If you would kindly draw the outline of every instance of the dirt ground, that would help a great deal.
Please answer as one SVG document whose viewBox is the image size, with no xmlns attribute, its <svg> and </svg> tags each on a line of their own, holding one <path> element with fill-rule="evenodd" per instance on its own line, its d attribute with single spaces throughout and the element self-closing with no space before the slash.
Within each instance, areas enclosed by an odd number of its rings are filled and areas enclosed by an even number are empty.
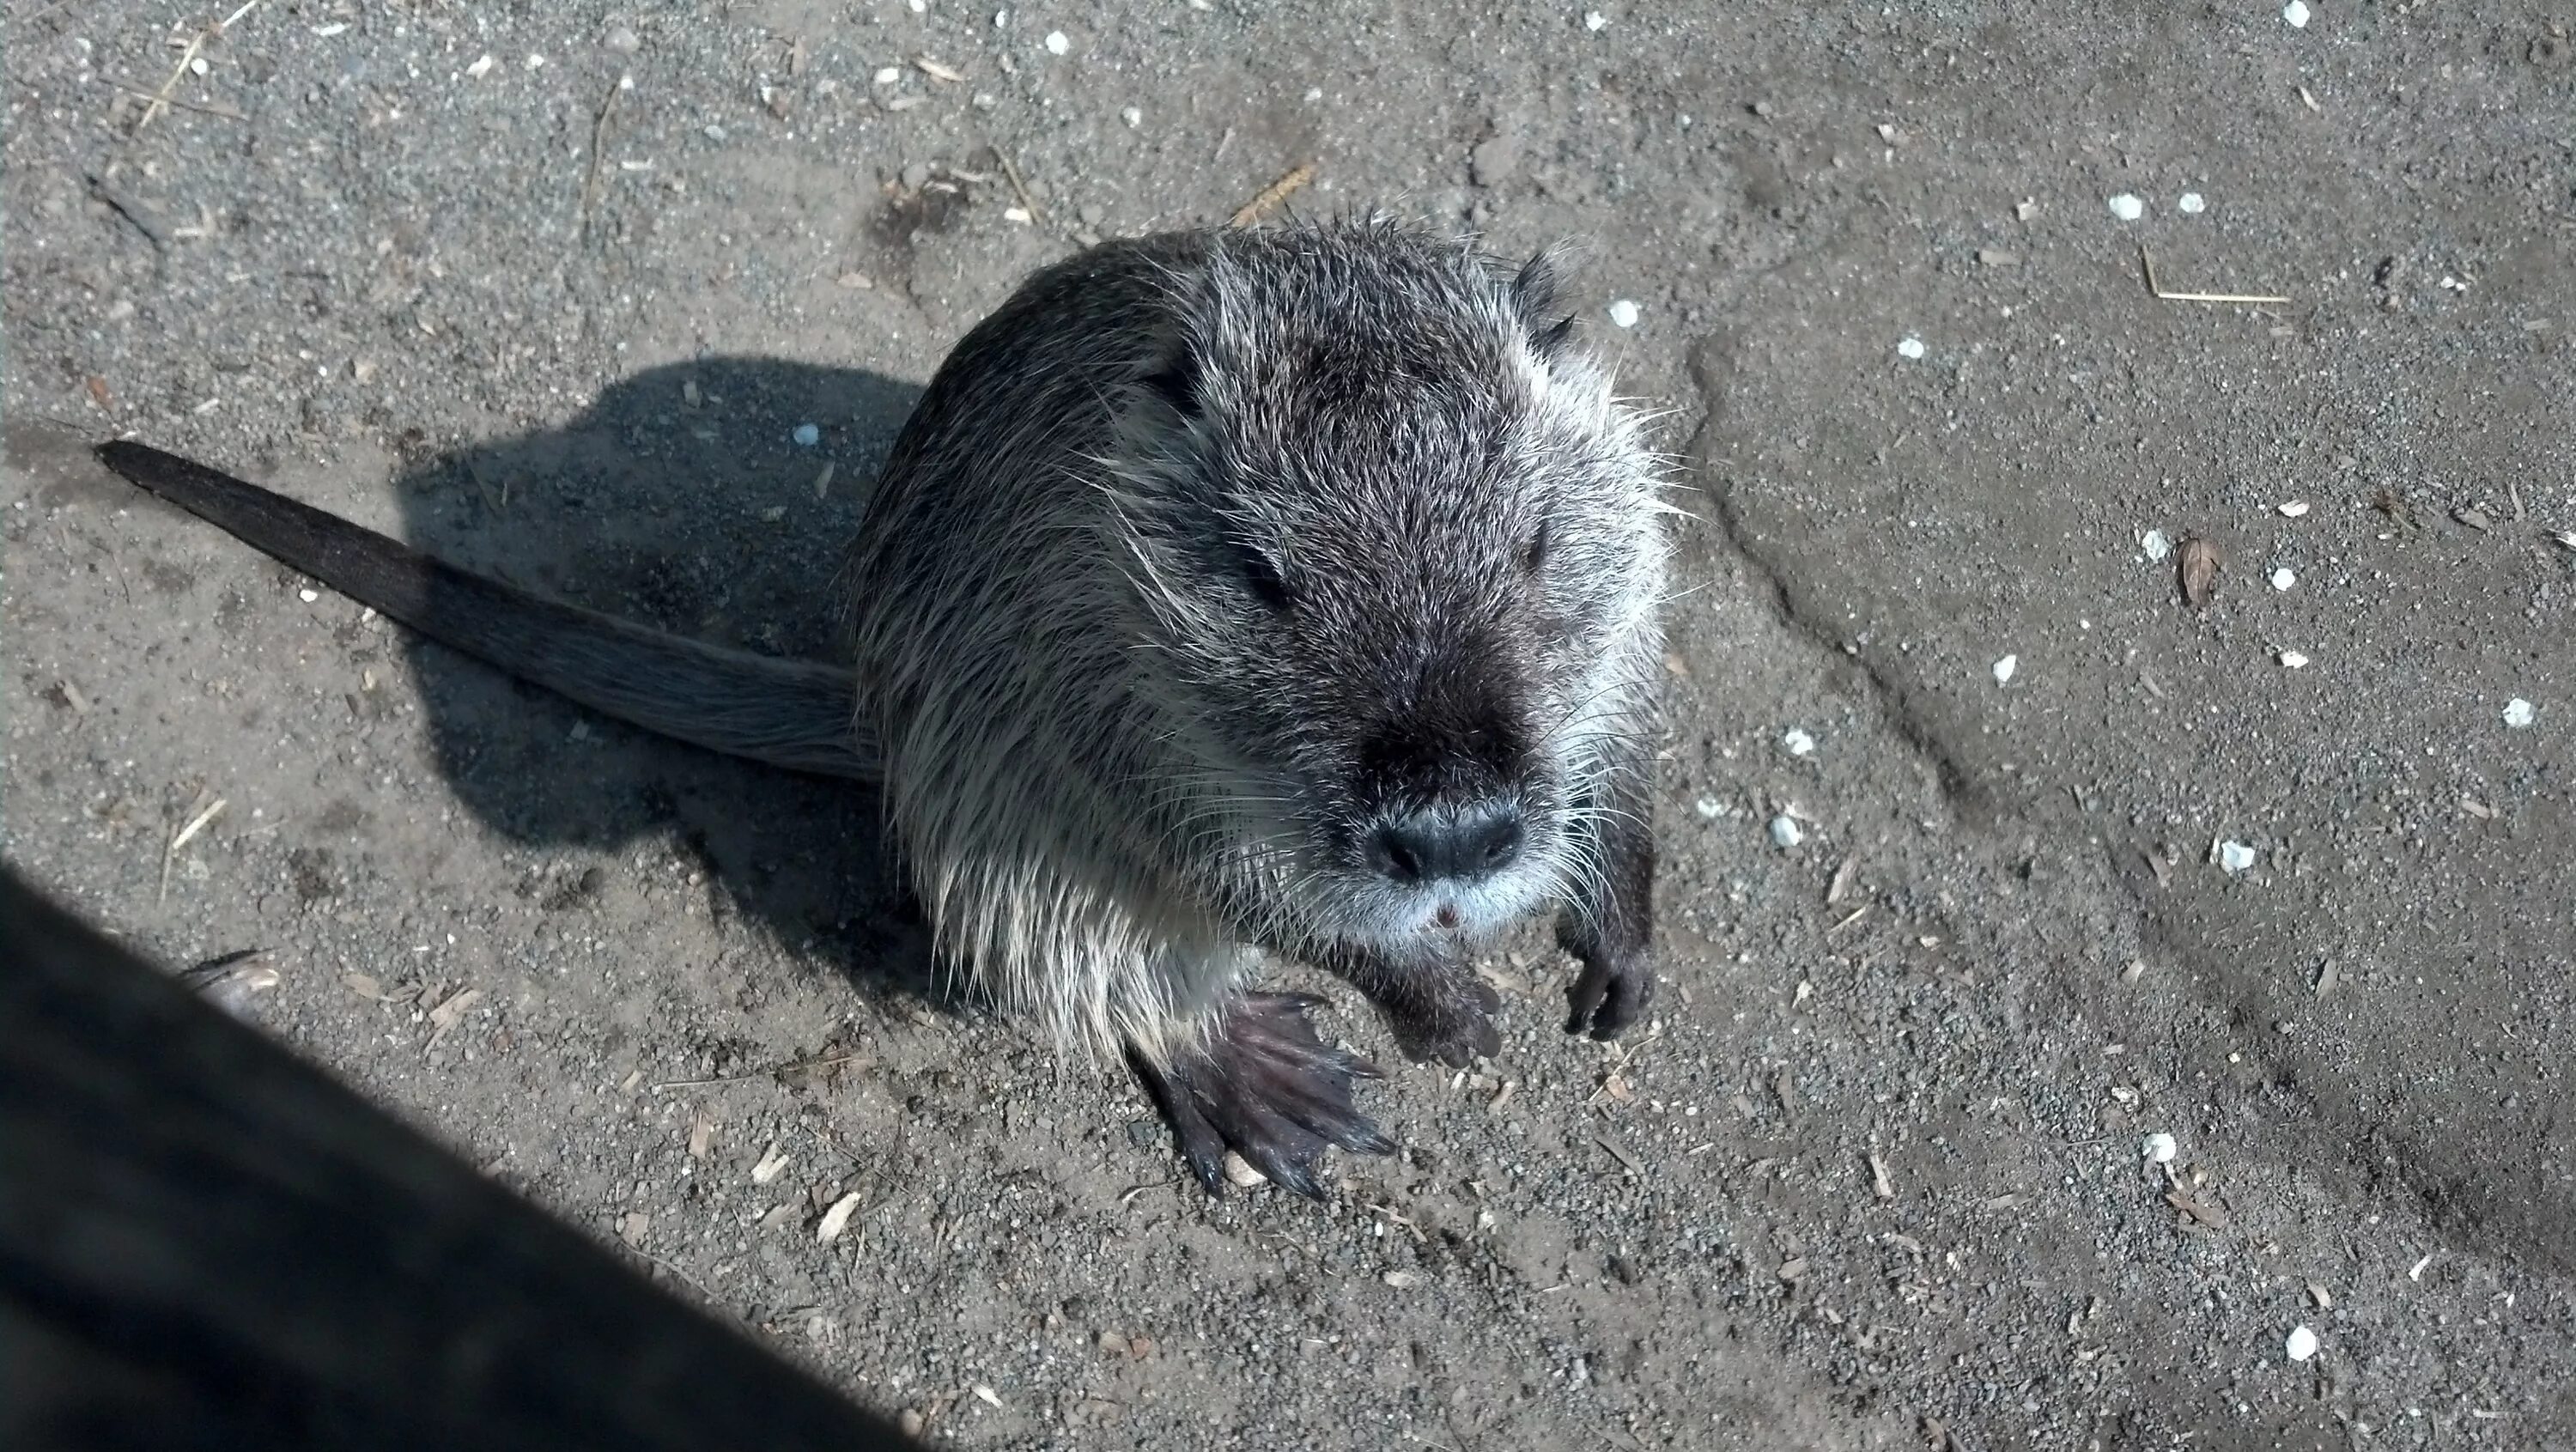
<svg viewBox="0 0 2576 1452">
<path fill-rule="evenodd" d="M 977 1448 L 2540 1448 L 2576 1442 L 2576 534 L 2576 10 L 2543 4 L 2104 6 L 1563 6 L 823 0 L 675 7 L 268 0 L 208 40 L 223 5 L 18 2 L 6 23 L 6 852 L 40 884 L 173 965 L 265 947 L 227 1001 L 675 1285 L 939 1439 Z M 1503 1058 L 1465 1076 L 1409 1068 L 1372 1094 L 1403 1155 L 1336 1165 L 1337 1203 L 1197 1194 L 1135 1091 L 947 1001 L 896 901 L 866 797 L 661 744 L 426 646 L 103 475 L 81 446 L 125 430 L 578 601 L 778 652 L 830 651 L 827 575 L 891 433 L 945 348 L 1029 269 L 1098 236 L 1218 219 L 1310 159 L 1309 211 L 1391 204 L 1525 247 L 1584 240 L 1587 332 L 1664 424 L 1694 494 L 1674 607 L 1660 1017 L 1616 1048 L 1556 1032 L 1567 967 L 1536 933 L 1490 964 L 1510 1008 Z M 2173 555 L 2191 537 L 2223 557 L 2205 607 L 2182 604 Z M 1342 993 L 1337 1031 L 1393 1060 L 1381 1029 Z M 2153 296 L 2140 248 L 2164 289 L 2286 298 L 2219 305 Z"/>
</svg>

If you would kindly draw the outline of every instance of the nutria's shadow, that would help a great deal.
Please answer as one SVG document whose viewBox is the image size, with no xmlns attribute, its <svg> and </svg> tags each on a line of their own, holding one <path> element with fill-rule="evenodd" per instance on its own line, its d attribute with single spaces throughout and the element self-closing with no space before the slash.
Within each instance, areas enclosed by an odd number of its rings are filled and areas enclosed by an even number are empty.
<svg viewBox="0 0 2576 1452">
<path fill-rule="evenodd" d="M 843 661 L 834 584 L 872 480 L 921 388 L 865 372 L 735 356 L 657 368 L 615 384 L 566 428 L 439 453 L 423 448 L 398 482 L 410 541 L 446 560 L 556 597 L 686 635 L 779 655 Z M 684 888 L 690 870 L 703 875 L 704 903 L 804 955 L 900 992 L 933 997 L 925 939 L 884 846 L 873 790 L 731 760 L 623 726 L 457 653 L 404 634 L 439 762 L 456 796 L 490 828 L 521 844 L 614 849 L 612 872 L 662 875 L 657 887 Z M 583 912 L 602 881 L 578 868 L 520 883 L 521 895 L 554 911 Z"/>
</svg>

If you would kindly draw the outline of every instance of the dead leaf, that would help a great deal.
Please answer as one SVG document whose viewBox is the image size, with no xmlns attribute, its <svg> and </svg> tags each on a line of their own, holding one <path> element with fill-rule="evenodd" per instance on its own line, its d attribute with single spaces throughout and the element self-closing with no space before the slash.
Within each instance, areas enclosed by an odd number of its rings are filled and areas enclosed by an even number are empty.
<svg viewBox="0 0 2576 1452">
<path fill-rule="evenodd" d="M 426 1048 L 433 1049 L 457 1026 L 469 1009 L 483 996 L 480 988 L 465 988 L 452 995 L 428 1013 L 428 1018 L 434 1029 Z"/>
<path fill-rule="evenodd" d="M 630 1212 L 622 1218 L 619 1227 L 619 1235 L 630 1247 L 641 1248 L 649 1228 L 650 1217 L 642 1212 Z"/>
<path fill-rule="evenodd" d="M 1824 901 L 1827 906 L 1838 905 L 1847 894 L 1856 870 L 1856 858 L 1847 856 L 1842 860 L 1829 879 Z"/>
<path fill-rule="evenodd" d="M 1879 1199 L 1890 1199 L 1893 1195 L 1892 1181 L 1888 1165 L 1884 1158 L 1876 1152 L 1870 1152 L 1867 1157 L 1871 1172 L 1873 1192 Z"/>
<path fill-rule="evenodd" d="M 99 375 L 89 375 L 85 381 L 86 389 L 93 403 L 103 411 L 113 412 L 113 398 L 106 380 Z"/>
<path fill-rule="evenodd" d="M 2165 1198 L 2170 1205 L 2192 1220 L 2211 1229 L 2225 1229 L 2230 1221 L 2223 1211 L 2176 1190 L 2167 1192 Z"/>
<path fill-rule="evenodd" d="M 860 1206 L 863 1195 L 854 1191 L 842 1196 L 826 1211 L 817 1227 L 818 1241 L 826 1244 L 833 1243 L 844 1234 L 850 1221 Z"/>
<path fill-rule="evenodd" d="M 1642 1174 L 1643 1166 L 1635 1155 L 1610 1136 L 1596 1136 L 1596 1144 L 1618 1161 L 1632 1174 Z"/>
<path fill-rule="evenodd" d="M 1797 1257 L 1784 1262 L 1778 1269 L 1778 1278 L 1786 1283 L 1795 1284 L 1802 1278 L 1808 1267 L 1808 1261 L 1803 1257 Z"/>
<path fill-rule="evenodd" d="M 790 1157 L 773 1143 L 751 1170 L 751 1178 L 755 1185 L 766 1185 L 779 1176 L 790 1163 Z"/>
<path fill-rule="evenodd" d="M 2204 607 L 2213 592 L 2222 557 L 2217 547 L 2208 540 L 2196 537 L 2186 542 L 2179 553 L 2179 572 L 2180 586 L 2185 603 L 2194 608 Z"/>
<path fill-rule="evenodd" d="M 914 64 L 917 68 L 936 81 L 952 84 L 962 82 L 964 77 L 958 70 L 925 56 L 915 58 Z"/>
<path fill-rule="evenodd" d="M 702 1109 L 695 1112 L 688 1140 L 688 1152 L 691 1159 L 703 1161 L 707 1156 L 715 1126 L 710 1116 Z"/>
</svg>

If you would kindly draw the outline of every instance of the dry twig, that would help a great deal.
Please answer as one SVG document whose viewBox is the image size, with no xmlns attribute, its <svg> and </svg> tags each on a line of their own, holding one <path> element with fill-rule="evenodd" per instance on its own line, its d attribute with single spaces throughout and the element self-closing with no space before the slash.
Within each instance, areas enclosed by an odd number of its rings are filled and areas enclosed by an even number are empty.
<svg viewBox="0 0 2576 1452">
<path fill-rule="evenodd" d="M 1288 197 L 1310 183 L 1317 173 L 1317 163 L 1310 161 L 1298 165 L 1283 175 L 1233 214 L 1231 225 L 1238 228 L 1250 226 Z"/>
<path fill-rule="evenodd" d="M 2152 294 L 2160 300 L 2216 304 L 2286 304 L 2292 301 L 2288 296 L 2180 291 L 2166 291 L 2158 281 L 2151 257 L 2142 244 L 2139 253 L 2147 284 Z"/>
</svg>

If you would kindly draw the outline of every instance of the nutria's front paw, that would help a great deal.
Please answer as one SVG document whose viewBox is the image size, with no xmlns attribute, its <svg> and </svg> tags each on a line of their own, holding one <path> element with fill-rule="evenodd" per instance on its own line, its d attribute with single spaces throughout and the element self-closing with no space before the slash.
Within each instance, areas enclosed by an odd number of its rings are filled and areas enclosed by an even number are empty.
<svg viewBox="0 0 2576 1452">
<path fill-rule="evenodd" d="M 1464 971 L 1439 997 L 1384 1005 L 1384 1015 L 1402 1053 L 1414 1064 L 1436 1061 L 1453 1068 L 1467 1068 L 1477 1057 L 1494 1058 L 1500 1055 L 1499 1015 L 1502 1009 L 1498 993 L 1480 978 Z"/>
<path fill-rule="evenodd" d="M 1596 952 L 1583 958 L 1582 970 L 1568 992 L 1571 1012 L 1564 1031 L 1570 1034 L 1588 1033 L 1597 1041 L 1613 1040 L 1636 1022 L 1653 994 L 1652 961 L 1643 953 L 1618 955 Z"/>
<path fill-rule="evenodd" d="M 1229 1148 L 1273 1182 L 1313 1200 L 1325 1199 L 1318 1172 L 1328 1144 L 1358 1153 L 1391 1154 L 1395 1146 L 1356 1105 L 1351 1092 L 1356 1079 L 1384 1077 L 1376 1065 L 1323 1043 L 1305 1014 L 1323 1001 L 1303 994 L 1252 994 L 1227 1007 L 1205 1048 L 1162 1070 L 1131 1051 L 1129 1065 L 1171 1127 L 1182 1158 L 1210 1194 L 1224 1193 L 1223 1154 Z"/>
</svg>

